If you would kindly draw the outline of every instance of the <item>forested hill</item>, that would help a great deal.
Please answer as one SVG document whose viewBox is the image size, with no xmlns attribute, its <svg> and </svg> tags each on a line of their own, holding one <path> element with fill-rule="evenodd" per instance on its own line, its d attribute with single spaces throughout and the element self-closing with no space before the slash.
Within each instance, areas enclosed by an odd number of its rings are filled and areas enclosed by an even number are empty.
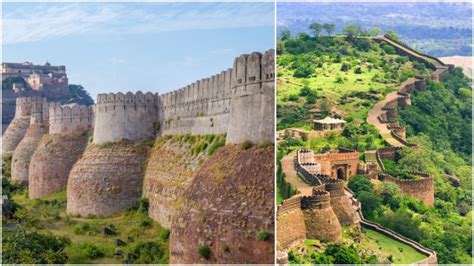
<svg viewBox="0 0 474 266">
<path fill-rule="evenodd" d="M 335 34 L 342 32 L 343 25 L 356 24 L 366 28 L 378 27 L 385 31 L 393 30 L 399 34 L 402 40 L 411 46 L 423 52 L 437 57 L 457 55 L 471 56 L 472 39 L 472 31 L 471 20 L 472 8 L 470 3 L 372 3 L 278 3 L 278 30 L 288 29 L 295 34 L 309 31 L 307 26 L 312 22 L 336 24 Z"/>
</svg>

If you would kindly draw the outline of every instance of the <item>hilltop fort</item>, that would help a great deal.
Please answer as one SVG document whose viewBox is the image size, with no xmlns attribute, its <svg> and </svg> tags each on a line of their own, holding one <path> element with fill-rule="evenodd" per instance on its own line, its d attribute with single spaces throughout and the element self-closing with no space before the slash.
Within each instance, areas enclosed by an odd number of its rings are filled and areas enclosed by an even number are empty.
<svg viewBox="0 0 474 266">
<path fill-rule="evenodd" d="M 196 249 L 202 237 L 207 238 L 206 243 L 212 251 L 211 261 L 228 263 L 241 262 L 241 256 L 248 253 L 247 261 L 255 263 L 273 263 L 273 242 L 258 239 L 256 235 L 260 229 L 273 235 L 273 186 L 273 149 L 271 144 L 274 138 L 274 50 L 269 50 L 262 54 L 257 52 L 239 56 L 234 61 L 233 67 L 207 78 L 199 80 L 183 88 L 161 95 L 150 92 L 136 92 L 99 94 L 95 106 L 67 105 L 48 101 L 47 97 L 37 96 L 17 97 L 15 117 L 3 136 L 3 153 L 13 155 L 12 180 L 23 186 L 28 186 L 30 198 L 37 198 L 67 188 L 67 213 L 71 215 L 104 217 L 117 214 L 137 205 L 139 197 L 145 196 L 150 200 L 149 216 L 164 226 L 173 228 L 171 238 L 171 262 L 193 263 L 200 259 Z M 181 154 L 190 154 L 189 146 L 169 141 L 171 136 L 184 136 L 191 139 L 204 135 L 209 139 L 219 140 L 221 136 L 225 136 L 225 146 L 212 155 L 194 157 L 194 151 L 185 158 Z M 48 75 L 54 79 L 65 73 L 65 67 L 41 67 L 6 64 L 4 70 L 27 78 L 34 71 L 54 71 Z M 191 224 L 182 222 L 183 217 L 196 214 L 186 212 L 192 209 L 197 203 L 210 221 L 217 221 L 211 225 L 202 222 Z M 246 186 L 245 193 L 238 192 L 235 196 L 228 198 L 224 191 L 230 187 Z M 247 207 L 236 215 L 225 211 L 229 207 L 245 203 Z M 208 208 L 199 203 L 203 189 L 213 193 L 206 201 Z M 203 229 L 193 233 L 193 239 L 186 231 L 212 226 L 215 233 L 208 235 Z M 185 207 L 171 200 L 179 197 L 194 205 Z M 235 232 L 232 242 L 222 243 L 224 234 Z M 250 143 L 251 148 L 245 151 L 238 147 L 240 143 Z M 240 237 L 251 230 L 256 233 L 254 237 Z M 229 246 L 231 251 L 223 253 L 220 247 L 225 244 Z M 176 160 L 191 167 L 173 166 Z M 225 228 L 218 225 L 224 218 L 229 225 Z M 199 187 L 194 181 L 196 175 L 200 185 L 207 184 L 205 188 Z M 161 154 L 161 148 L 169 150 L 170 154 Z M 205 167 L 218 167 L 220 171 L 210 170 Z M 226 177 L 217 185 L 215 179 Z M 239 224 L 245 219 L 249 219 L 249 224 Z M 241 165 L 252 167 L 250 171 Z M 184 211 L 178 212 L 180 206 Z M 163 161 L 160 157 L 169 158 Z"/>
</svg>

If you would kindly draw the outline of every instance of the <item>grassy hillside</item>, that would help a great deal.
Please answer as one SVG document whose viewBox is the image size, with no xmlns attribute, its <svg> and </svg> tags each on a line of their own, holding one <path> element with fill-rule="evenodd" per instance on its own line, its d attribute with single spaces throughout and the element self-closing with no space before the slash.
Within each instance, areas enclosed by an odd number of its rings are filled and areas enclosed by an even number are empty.
<svg viewBox="0 0 474 266">
<path fill-rule="evenodd" d="M 371 182 L 363 177 L 353 178 L 350 182 L 365 183 L 362 190 L 353 189 L 362 205 L 362 210 L 367 218 L 410 238 L 436 251 L 439 263 L 470 263 L 472 259 L 471 249 L 472 179 L 471 157 L 472 101 L 471 81 L 466 78 L 458 68 L 453 73 L 444 75 L 443 82 L 428 82 L 427 90 L 412 94 L 412 106 L 399 109 L 399 122 L 407 128 L 407 137 L 410 142 L 418 144 L 417 148 L 403 148 L 395 162 L 390 162 L 390 167 L 403 175 L 411 170 L 428 172 L 435 177 L 435 203 L 432 208 L 403 194 L 397 186 L 390 183 Z M 295 149 L 305 147 L 320 152 L 343 146 L 363 151 L 389 145 L 381 139 L 377 130 L 365 122 L 368 110 L 403 81 L 416 75 L 428 75 L 431 71 L 421 64 L 395 54 L 390 46 L 378 43 L 369 38 L 311 37 L 304 33 L 295 38 L 284 37 L 278 44 L 278 83 L 277 101 L 278 129 L 296 127 L 310 129 L 310 119 L 327 115 L 340 116 L 348 122 L 341 133 L 332 133 L 327 136 L 303 141 L 286 136 L 278 145 L 279 158 Z M 279 192 L 286 191 L 284 179 L 281 175 L 279 182 Z M 285 198 L 285 194 L 281 193 L 280 197 Z"/>
</svg>

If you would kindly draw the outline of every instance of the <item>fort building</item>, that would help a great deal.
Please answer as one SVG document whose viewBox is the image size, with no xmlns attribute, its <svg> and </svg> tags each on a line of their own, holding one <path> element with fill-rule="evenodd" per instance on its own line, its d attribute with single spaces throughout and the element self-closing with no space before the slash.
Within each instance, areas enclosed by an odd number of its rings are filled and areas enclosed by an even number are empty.
<svg viewBox="0 0 474 266">
<path fill-rule="evenodd" d="M 346 123 L 346 121 L 339 119 L 329 117 L 325 117 L 324 119 L 317 120 L 313 120 L 314 129 L 317 131 L 329 131 L 327 130 L 334 131 L 339 131 L 343 129 L 343 127 Z"/>
</svg>

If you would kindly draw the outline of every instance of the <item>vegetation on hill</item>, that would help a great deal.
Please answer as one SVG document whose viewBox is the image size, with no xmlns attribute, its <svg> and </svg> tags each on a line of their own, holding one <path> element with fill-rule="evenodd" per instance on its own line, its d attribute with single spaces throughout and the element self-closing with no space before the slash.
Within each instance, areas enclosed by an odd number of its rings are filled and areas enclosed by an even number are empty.
<svg viewBox="0 0 474 266">
<path fill-rule="evenodd" d="M 66 190 L 58 193 L 33 200 L 28 199 L 28 189 L 21 189 L 10 183 L 10 173 L 8 165 L 12 162 L 10 158 L 4 158 L 4 163 L 2 169 L 2 195 L 8 196 L 8 204 L 3 205 L 2 242 L 2 262 L 9 264 L 22 264 L 107 263 L 168 263 L 168 243 L 169 231 L 163 228 L 148 217 L 147 209 L 149 203 L 144 199 L 140 199 L 140 203 L 138 208 L 131 209 L 121 215 L 105 218 L 97 218 L 93 217 L 85 218 L 67 216 L 66 211 Z"/>
<path fill-rule="evenodd" d="M 472 149 L 472 95 L 471 84 L 460 68 L 455 68 L 452 74 L 444 74 L 442 83 L 429 82 L 427 86 L 427 91 L 413 93 L 411 97 L 413 105 L 399 110 L 399 120 L 402 125 L 406 127 L 408 135 L 418 135 L 423 134 L 429 137 L 432 141 L 433 147 L 436 151 L 452 150 L 462 157 L 467 161 L 471 161 Z"/>
<path fill-rule="evenodd" d="M 82 85 L 69 84 L 68 88 L 72 96 L 72 98 L 66 103 L 75 103 L 85 105 L 90 105 L 94 104 L 94 101 L 87 91 L 86 91 Z"/>
<path fill-rule="evenodd" d="M 378 101 L 402 82 L 411 77 L 429 72 L 424 65 L 402 56 L 397 55 L 391 46 L 379 43 L 370 38 L 355 38 L 363 33 L 355 26 L 351 26 L 346 30 L 349 35 L 332 37 L 324 36 L 311 36 L 303 32 L 297 37 L 289 37 L 278 41 L 277 51 L 278 79 L 277 106 L 278 130 L 290 127 L 311 128 L 310 119 L 330 115 L 343 117 L 346 121 L 358 124 L 364 123 L 369 109 Z"/>
<path fill-rule="evenodd" d="M 472 120 L 471 81 L 465 77 L 460 69 L 456 69 L 450 74 L 445 74 L 442 82 L 427 81 L 427 91 L 418 91 L 412 94 L 412 106 L 400 108 L 398 122 L 407 129 L 408 142 L 417 143 L 418 147 L 405 147 L 399 153 L 396 161 L 384 161 L 387 172 L 399 178 L 408 179 L 418 178 L 408 173 L 414 171 L 428 172 L 434 176 L 435 186 L 435 205 L 430 207 L 403 194 L 394 183 L 371 182 L 361 175 L 353 177 L 348 186 L 353 189 L 362 205 L 362 211 L 367 218 L 410 238 L 436 251 L 439 263 L 472 263 L 471 240 L 472 170 L 471 166 Z M 293 38 L 289 32 L 278 43 L 278 71 L 277 114 L 279 130 L 291 127 L 310 129 L 310 118 L 327 115 L 342 116 L 348 123 L 340 133 L 330 133 L 325 136 L 309 140 L 286 137 L 278 143 L 280 157 L 296 149 L 304 147 L 320 152 L 341 147 L 350 147 L 362 152 L 387 145 L 380 137 L 376 129 L 365 123 L 368 110 L 386 94 L 408 78 L 419 75 L 428 76 L 432 70 L 426 69 L 424 65 L 395 54 L 393 47 L 379 43 L 369 38 L 358 38 L 361 29 L 355 26 L 345 29 L 346 36 L 327 37 L 302 33 Z M 285 199 L 284 178 L 280 175 L 279 188 L 280 197 Z M 306 258 L 308 262 L 321 262 L 315 258 Z"/>
<path fill-rule="evenodd" d="M 26 82 L 23 78 L 18 76 L 19 77 L 9 77 L 3 80 L 2 81 L 2 90 L 12 90 L 13 88 L 13 84 L 16 83 L 22 84 L 24 88 L 27 88 L 27 86 Z"/>
</svg>

